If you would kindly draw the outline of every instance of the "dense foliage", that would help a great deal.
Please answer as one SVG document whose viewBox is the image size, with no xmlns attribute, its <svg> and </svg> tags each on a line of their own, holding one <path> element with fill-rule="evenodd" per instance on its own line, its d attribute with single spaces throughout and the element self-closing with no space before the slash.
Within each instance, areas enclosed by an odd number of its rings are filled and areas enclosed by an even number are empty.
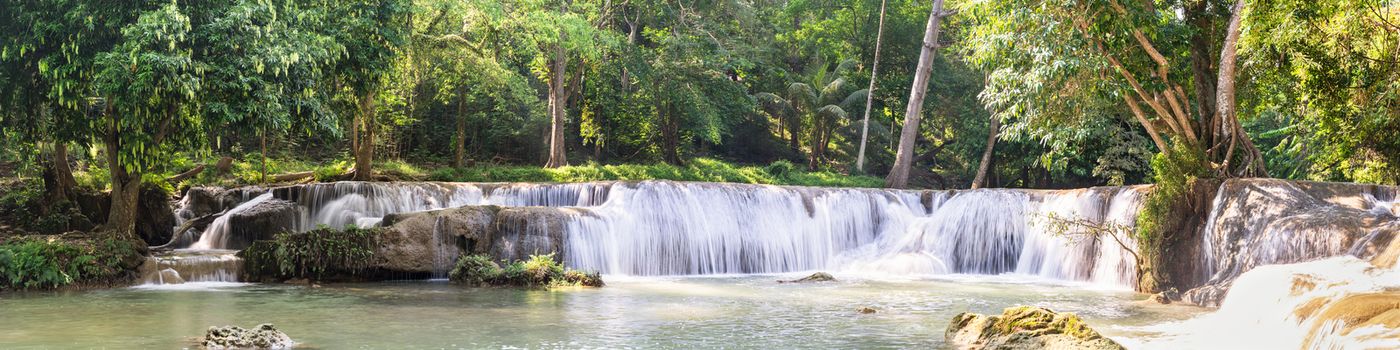
<svg viewBox="0 0 1400 350">
<path fill-rule="evenodd" d="M 245 273 L 255 277 L 303 278 L 311 280 L 321 280 L 333 277 L 353 276 L 361 272 L 373 262 L 375 244 L 382 228 L 373 228 L 365 229 L 354 227 L 347 227 L 343 229 L 333 229 L 326 227 L 320 227 L 311 231 L 299 233 L 285 232 L 277 234 L 272 240 L 256 241 L 252 246 L 237 253 L 244 259 Z"/>
<path fill-rule="evenodd" d="M 0 289 L 41 289 L 62 287 L 75 284 L 82 285 L 119 283 L 130 278 L 129 273 L 139 265 L 142 257 L 135 243 L 111 238 L 101 239 L 75 239 L 34 237 L 30 238 L 19 238 L 0 243 Z"/>
<path fill-rule="evenodd" d="M 511 262 L 502 267 L 489 257 L 484 255 L 469 255 L 460 257 L 449 276 L 452 281 L 473 286 L 508 286 L 546 288 L 569 287 L 601 287 L 605 285 L 597 272 L 586 272 L 567 268 L 555 260 L 553 254 L 546 255 L 534 255 L 525 260 L 519 260 Z"/>
<path fill-rule="evenodd" d="M 260 183 L 283 171 L 313 171 L 315 180 L 395 180 L 406 167 L 436 179 L 567 181 L 637 177 L 635 171 L 657 178 L 777 183 L 788 174 L 885 174 L 895 161 L 893 130 L 900 130 L 930 13 L 941 18 L 929 86 L 913 147 L 912 186 L 961 189 L 981 177 L 987 186 L 1049 188 L 1150 182 L 1154 154 L 1169 153 L 1174 139 L 1201 150 L 1212 177 L 1258 176 L 1385 183 L 1400 183 L 1400 39 L 1400 7 L 1390 0 L 1271 1 L 1163 0 L 1142 2 L 1057 0 L 953 0 L 938 14 L 929 1 L 891 0 L 880 22 L 881 1 L 789 0 L 643 0 L 143 1 L 48 0 L 5 2 L 0 11 L 0 174 L 44 177 L 47 206 L 72 200 L 73 187 L 86 185 L 112 191 L 110 216 L 91 220 L 117 232 L 130 232 L 137 193 L 149 183 L 229 180 Z M 711 160 L 744 164 L 800 164 L 810 172 L 775 173 L 746 168 L 713 176 L 704 172 Z M 559 168 L 514 178 L 492 175 L 532 166 Z M 867 138 L 865 169 L 852 169 L 862 137 Z M 879 72 L 872 77 L 877 32 L 882 32 Z M 866 185 L 862 177 L 812 185 Z M 189 177 L 173 176 L 200 165 L 211 168 Z M 235 158 L 227 170 L 212 166 L 223 157 Z"/>
</svg>

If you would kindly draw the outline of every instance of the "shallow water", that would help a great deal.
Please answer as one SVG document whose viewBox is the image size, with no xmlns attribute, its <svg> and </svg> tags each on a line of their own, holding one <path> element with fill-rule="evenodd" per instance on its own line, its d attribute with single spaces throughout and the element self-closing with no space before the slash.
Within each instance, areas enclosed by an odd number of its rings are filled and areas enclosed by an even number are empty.
<svg viewBox="0 0 1400 350">
<path fill-rule="evenodd" d="M 272 322 L 303 346 L 328 349 L 361 348 L 941 348 L 944 328 L 953 315 L 961 312 L 998 313 L 1004 307 L 1027 304 L 1080 314 L 1104 334 L 1117 338 L 1152 337 L 1139 331 L 1147 325 L 1186 319 L 1205 310 L 1190 307 L 1153 305 L 1138 301 L 1145 296 L 1122 290 L 1104 290 L 1088 285 L 1036 280 L 1026 276 L 948 276 L 924 279 L 868 280 L 837 274 L 838 283 L 778 284 L 774 280 L 800 278 L 805 273 L 752 276 L 648 278 L 611 277 L 607 288 L 534 291 L 494 288 L 467 288 L 443 282 L 399 282 L 329 285 L 321 287 L 224 283 L 199 283 L 80 292 L 33 293 L 0 295 L 0 348 L 174 348 L 191 346 L 208 326 L 233 324 L 246 327 Z M 879 310 L 874 314 L 858 314 L 855 309 L 867 306 Z"/>
</svg>

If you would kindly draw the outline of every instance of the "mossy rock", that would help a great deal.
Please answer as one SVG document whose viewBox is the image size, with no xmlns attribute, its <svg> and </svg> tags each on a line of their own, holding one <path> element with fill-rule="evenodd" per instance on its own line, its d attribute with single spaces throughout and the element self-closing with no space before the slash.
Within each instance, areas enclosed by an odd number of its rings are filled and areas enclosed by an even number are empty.
<svg viewBox="0 0 1400 350">
<path fill-rule="evenodd" d="M 958 349 L 1122 349 L 1121 345 L 1103 336 L 1091 328 L 1079 317 L 1071 313 L 1057 313 L 1045 308 L 1026 306 L 1006 308 L 1000 316 L 991 316 L 969 313 L 959 314 L 953 318 L 945 334 L 946 340 Z"/>
</svg>

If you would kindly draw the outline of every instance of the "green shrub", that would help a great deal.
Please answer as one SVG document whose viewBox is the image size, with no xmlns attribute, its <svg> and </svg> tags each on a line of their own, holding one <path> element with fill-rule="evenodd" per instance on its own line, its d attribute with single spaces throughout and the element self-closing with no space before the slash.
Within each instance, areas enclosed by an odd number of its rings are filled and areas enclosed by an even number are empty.
<svg viewBox="0 0 1400 350">
<path fill-rule="evenodd" d="M 0 224 L 8 225 L 30 233 L 43 234 L 57 234 L 72 230 L 91 229 L 92 223 L 73 202 L 61 201 L 46 205 L 45 192 L 41 180 L 34 179 L 14 182 L 0 185 Z"/>
<path fill-rule="evenodd" d="M 47 289 L 61 287 L 76 283 L 103 283 L 114 282 L 130 275 L 130 271 L 139 265 L 141 255 L 133 242 L 110 238 L 80 242 L 52 239 L 26 238 L 0 244 L 0 287 L 19 289 Z"/>
<path fill-rule="evenodd" d="M 1165 153 L 1158 153 L 1151 162 L 1153 170 L 1153 187 L 1144 198 L 1143 207 L 1137 218 L 1137 230 L 1140 242 L 1149 242 L 1154 235 L 1159 232 L 1165 220 L 1169 220 L 1175 205 L 1187 199 L 1191 185 L 1196 179 L 1210 177 L 1209 164 L 1203 151 L 1184 142 L 1174 141 L 1170 157 Z"/>
<path fill-rule="evenodd" d="M 478 286 L 484 285 L 497 286 L 537 287 L 548 288 L 576 286 L 602 287 L 603 283 L 598 272 L 586 272 L 570 269 L 555 261 L 553 253 L 546 255 L 534 255 L 523 261 L 514 261 L 502 267 L 486 255 L 470 255 L 459 258 L 455 267 L 449 276 L 452 281 L 469 285 Z"/>
<path fill-rule="evenodd" d="M 256 277 L 302 278 L 318 280 L 337 275 L 356 275 L 369 267 L 374 256 L 374 250 L 378 236 L 383 229 L 377 228 L 363 229 L 351 226 L 339 231 L 323 226 L 310 231 L 301 233 L 284 232 L 276 235 L 273 240 L 256 242 L 238 254 L 244 259 L 245 272 Z"/>
<path fill-rule="evenodd" d="M 798 167 L 794 164 L 785 160 L 780 160 L 772 163 L 765 167 L 765 171 L 770 175 L 776 178 L 782 179 L 786 179 L 788 175 L 799 171 Z"/>
<path fill-rule="evenodd" d="M 456 265 L 449 275 L 450 280 L 473 285 L 487 284 L 500 278 L 504 273 L 502 268 L 488 257 L 484 255 L 471 255 L 462 257 L 458 260 Z"/>
</svg>

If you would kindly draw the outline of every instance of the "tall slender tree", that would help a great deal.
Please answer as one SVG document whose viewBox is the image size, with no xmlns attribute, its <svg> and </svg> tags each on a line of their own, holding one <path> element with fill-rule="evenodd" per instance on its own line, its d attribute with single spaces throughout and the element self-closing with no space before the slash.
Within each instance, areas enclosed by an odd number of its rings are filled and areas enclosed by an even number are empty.
<svg viewBox="0 0 1400 350">
<path fill-rule="evenodd" d="M 880 53 L 883 40 L 885 16 L 887 0 L 881 0 L 878 29 L 877 28 L 876 44 L 871 67 L 871 77 L 869 85 L 867 89 L 867 99 L 864 113 L 862 119 L 862 126 L 856 165 L 857 171 L 864 171 L 865 156 L 869 130 L 869 120 L 878 80 Z"/>
<path fill-rule="evenodd" d="M 915 155 L 914 150 L 918 137 L 921 114 L 934 61 L 936 57 L 939 44 L 939 27 L 942 17 L 946 15 L 943 10 L 943 0 L 934 0 L 926 27 L 918 65 L 906 111 L 904 124 L 901 133 L 895 163 L 886 179 L 886 186 L 892 188 L 903 188 L 907 186 L 909 175 Z"/>
</svg>

